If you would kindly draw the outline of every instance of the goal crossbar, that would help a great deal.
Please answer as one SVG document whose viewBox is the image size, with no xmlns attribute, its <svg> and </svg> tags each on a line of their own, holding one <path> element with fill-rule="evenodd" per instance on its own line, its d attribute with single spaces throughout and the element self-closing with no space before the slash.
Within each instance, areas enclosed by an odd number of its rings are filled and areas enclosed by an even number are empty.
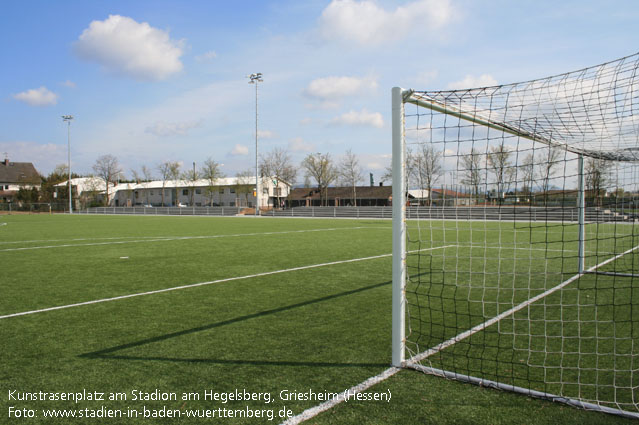
<svg viewBox="0 0 639 425">
<path fill-rule="evenodd" d="M 462 119 L 469 122 L 477 124 L 532 141 L 563 149 L 576 154 L 602 159 L 620 161 L 635 161 L 639 160 L 639 151 L 626 150 L 615 153 L 607 152 L 600 152 L 592 150 L 583 149 L 541 136 L 506 123 L 494 120 L 471 108 L 462 108 L 461 105 L 450 104 L 439 101 L 429 96 L 425 93 L 420 93 L 410 89 L 402 90 L 404 102 L 413 104 Z"/>
</svg>

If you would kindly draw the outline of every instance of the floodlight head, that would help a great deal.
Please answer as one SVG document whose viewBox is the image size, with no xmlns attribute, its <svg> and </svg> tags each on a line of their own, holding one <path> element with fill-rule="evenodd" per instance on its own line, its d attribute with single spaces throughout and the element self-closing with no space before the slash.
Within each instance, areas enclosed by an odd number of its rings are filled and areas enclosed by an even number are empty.
<svg viewBox="0 0 639 425">
<path fill-rule="evenodd" d="M 71 115 L 63 115 L 62 117 L 64 121 L 69 121 L 73 119 L 74 117 Z"/>
<path fill-rule="evenodd" d="M 253 84 L 257 82 L 263 82 L 262 77 L 262 73 L 254 73 L 248 76 L 249 80 L 250 78 L 249 84 Z"/>
</svg>

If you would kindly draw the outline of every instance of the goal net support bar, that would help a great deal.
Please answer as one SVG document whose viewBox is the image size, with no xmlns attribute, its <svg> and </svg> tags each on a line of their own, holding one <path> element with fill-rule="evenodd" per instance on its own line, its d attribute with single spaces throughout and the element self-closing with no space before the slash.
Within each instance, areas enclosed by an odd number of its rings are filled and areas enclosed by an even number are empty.
<svg viewBox="0 0 639 425">
<path fill-rule="evenodd" d="M 639 214 L 639 78 L 639 55 L 634 55 L 597 66 L 544 79 L 499 86 L 460 90 L 424 92 L 392 88 L 393 253 L 392 364 L 396 367 L 409 367 L 446 377 L 559 401 L 583 408 L 639 418 Z"/>
</svg>

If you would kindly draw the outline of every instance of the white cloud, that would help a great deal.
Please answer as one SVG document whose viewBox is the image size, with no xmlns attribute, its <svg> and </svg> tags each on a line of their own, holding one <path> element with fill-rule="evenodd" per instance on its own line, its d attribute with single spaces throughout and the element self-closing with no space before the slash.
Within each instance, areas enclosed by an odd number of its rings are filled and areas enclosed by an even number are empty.
<svg viewBox="0 0 639 425">
<path fill-rule="evenodd" d="M 66 142 L 61 145 L 50 143 L 46 143 L 42 144 L 29 141 L 18 141 L 6 142 L 0 141 L 0 152 L 6 152 L 10 161 L 21 162 L 32 162 L 39 173 L 43 175 L 48 175 L 58 164 L 67 163 L 67 147 Z M 75 164 L 72 161 L 72 170 Z"/>
<path fill-rule="evenodd" d="M 249 148 L 245 146 L 240 144 L 236 144 L 231 152 L 231 155 L 238 156 L 244 156 L 249 154 Z"/>
<path fill-rule="evenodd" d="M 30 89 L 20 93 L 16 94 L 13 96 L 15 99 L 28 104 L 32 106 L 49 106 L 57 104 L 58 95 L 52 92 L 44 86 L 42 86 L 36 89 Z"/>
<path fill-rule="evenodd" d="M 315 145 L 305 142 L 301 137 L 297 137 L 290 140 L 288 144 L 288 149 L 293 152 L 311 152 L 315 150 Z"/>
<path fill-rule="evenodd" d="M 368 112 L 365 108 L 361 111 L 350 111 L 332 119 L 329 123 L 336 125 L 368 126 L 379 128 L 382 128 L 384 124 L 383 119 L 381 114 L 377 112 Z"/>
<path fill-rule="evenodd" d="M 369 91 L 376 90 L 378 86 L 377 82 L 374 78 L 368 77 L 362 78 L 343 76 L 333 76 L 329 77 L 312 80 L 304 92 L 309 96 L 323 100 L 336 99 L 352 95 L 364 93 Z"/>
<path fill-rule="evenodd" d="M 477 77 L 470 75 L 466 75 L 465 78 L 459 81 L 453 82 L 448 85 L 448 89 L 461 89 L 483 87 L 494 86 L 498 84 L 496 80 L 492 76 L 488 74 L 483 74 Z"/>
<path fill-rule="evenodd" d="M 196 62 L 209 62 L 217 58 L 217 55 L 215 51 L 208 51 L 204 53 L 195 57 Z"/>
<path fill-rule="evenodd" d="M 93 21 L 82 33 L 74 45 L 74 49 L 77 55 L 83 59 L 98 63 L 106 70 L 116 74 L 129 76 L 139 80 L 152 81 L 162 80 L 182 70 L 183 65 L 179 58 L 182 54 L 182 42 L 170 39 L 168 32 L 152 27 L 147 23 L 139 23 L 128 17 L 117 15 L 110 15 L 105 21 Z"/>
<path fill-rule="evenodd" d="M 325 38 L 351 41 L 363 44 L 378 44 L 388 41 L 397 40 L 406 36 L 414 28 L 436 31 L 452 20 L 453 10 L 449 0 L 419 0 L 411 2 L 390 11 L 384 9 L 371 0 L 334 0 L 323 10 L 320 20 L 320 32 Z"/>
<path fill-rule="evenodd" d="M 424 71 L 419 73 L 414 79 L 415 83 L 420 85 L 418 86 L 422 87 L 425 87 L 433 83 L 433 82 L 438 76 L 438 71 L 436 70 L 431 70 L 429 71 Z"/>
<path fill-rule="evenodd" d="M 257 134 L 260 139 L 272 139 L 276 137 L 276 134 L 273 132 L 269 130 L 258 130 Z"/>
<path fill-rule="evenodd" d="M 160 137 L 164 137 L 178 135 L 186 135 L 190 129 L 195 128 L 201 126 L 202 121 L 176 122 L 169 122 L 159 121 L 154 124 L 146 128 L 146 132 Z"/>
<path fill-rule="evenodd" d="M 62 85 L 69 88 L 76 88 L 76 83 L 73 82 L 69 80 L 67 80 L 61 83 L 61 85 Z"/>
<path fill-rule="evenodd" d="M 307 103 L 304 105 L 306 109 L 313 110 L 327 110 L 336 109 L 340 107 L 340 103 L 335 101 L 323 100 L 322 101 L 310 103 Z"/>
<path fill-rule="evenodd" d="M 366 170 L 377 172 L 381 171 L 385 171 L 387 166 L 390 166 L 386 163 L 379 161 L 373 161 L 375 160 L 364 163 Z"/>
</svg>

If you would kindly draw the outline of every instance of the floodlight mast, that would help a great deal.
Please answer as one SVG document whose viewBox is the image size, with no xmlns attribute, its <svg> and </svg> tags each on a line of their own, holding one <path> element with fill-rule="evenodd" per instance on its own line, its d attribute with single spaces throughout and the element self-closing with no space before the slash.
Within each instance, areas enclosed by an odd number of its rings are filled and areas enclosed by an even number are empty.
<svg viewBox="0 0 639 425">
<path fill-rule="evenodd" d="M 260 197 L 259 182 L 258 161 L 258 83 L 263 82 L 262 73 L 254 73 L 248 76 L 249 80 L 249 84 L 255 84 L 255 171 L 256 175 L 255 186 L 256 205 L 255 210 L 255 215 L 258 216 L 259 215 Z"/>
<path fill-rule="evenodd" d="M 71 171 L 71 167 L 70 144 L 70 127 L 71 121 L 75 118 L 71 115 L 63 115 L 62 118 L 64 122 L 67 122 L 68 126 L 68 192 L 69 210 L 70 215 L 73 213 L 72 200 L 72 194 Z"/>
</svg>

